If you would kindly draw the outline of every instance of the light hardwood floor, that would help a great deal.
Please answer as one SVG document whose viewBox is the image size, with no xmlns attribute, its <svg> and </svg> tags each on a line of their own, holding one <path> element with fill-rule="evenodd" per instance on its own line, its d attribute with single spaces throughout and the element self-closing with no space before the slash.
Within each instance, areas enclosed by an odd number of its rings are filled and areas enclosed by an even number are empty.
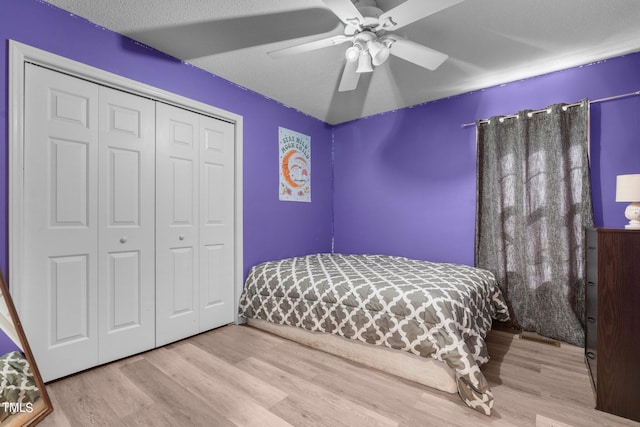
<svg viewBox="0 0 640 427">
<path fill-rule="evenodd" d="M 359 365 L 246 326 L 229 325 L 149 352 L 96 368 L 50 383 L 47 387 L 54 405 L 54 412 L 42 422 L 41 426 L 262 426 L 485 426 L 611 426 L 640 424 L 594 410 L 594 398 L 583 360 L 582 349 L 567 345 L 557 347 L 519 339 L 512 333 L 493 330 L 486 339 L 492 359 L 483 369 L 495 396 L 493 416 L 487 417 L 465 406 L 457 395 L 437 391 Z"/>
</svg>

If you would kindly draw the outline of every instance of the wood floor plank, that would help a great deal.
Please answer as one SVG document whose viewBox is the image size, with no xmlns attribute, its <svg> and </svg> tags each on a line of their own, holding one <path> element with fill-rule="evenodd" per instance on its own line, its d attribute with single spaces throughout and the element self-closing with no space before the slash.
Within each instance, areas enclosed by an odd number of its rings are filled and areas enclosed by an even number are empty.
<svg viewBox="0 0 640 427">
<path fill-rule="evenodd" d="M 413 407 L 421 411 L 424 422 L 423 426 L 446 426 L 455 427 L 478 426 L 518 426 L 523 424 L 514 424 L 512 419 L 507 421 L 494 412 L 491 416 L 484 415 L 477 411 L 467 407 L 461 408 L 459 405 L 459 398 L 455 399 L 453 395 L 428 393 L 422 393 L 419 399 Z"/>
<path fill-rule="evenodd" d="M 389 376 L 393 385 L 393 392 L 388 392 L 390 383 L 389 378 L 385 378 L 385 374 L 381 375 L 359 375 L 352 372 L 329 372 L 315 377 L 313 383 L 344 397 L 359 405 L 396 421 L 401 425 L 415 425 L 415 421 L 420 419 L 425 415 L 414 407 L 418 400 L 421 392 L 420 385 Z M 382 392 L 386 398 L 379 399 Z M 448 393 L 441 392 L 444 396 Z M 401 412 L 397 408 L 402 408 Z"/>
<path fill-rule="evenodd" d="M 84 375 L 88 386 L 96 393 L 102 396 L 109 396 L 105 400 L 111 409 L 121 418 L 138 411 L 145 407 L 154 404 L 153 400 L 146 394 L 126 375 L 119 369 L 127 364 L 110 364 L 87 371 Z"/>
<path fill-rule="evenodd" d="M 187 425 L 204 426 L 209 425 L 214 426 L 229 426 L 234 425 L 220 413 L 206 400 L 206 396 L 198 396 L 190 390 L 178 384 L 148 361 L 144 359 L 128 365 L 121 368 L 134 382 L 158 403 L 172 411 L 172 415 Z"/>
<path fill-rule="evenodd" d="M 322 419 L 323 421 L 320 425 L 332 426 L 341 425 L 351 426 L 355 425 L 378 426 L 397 426 L 398 423 L 378 413 L 356 404 L 332 392 L 311 382 L 293 375 L 274 366 L 254 358 L 249 358 L 237 364 L 240 368 L 271 383 L 276 385 L 284 391 L 289 391 L 289 397 L 271 408 L 276 413 L 290 422 L 294 425 L 299 425 L 313 413 L 313 419 Z M 302 409 L 299 413 L 293 412 L 289 409 L 293 406 Z"/>
<path fill-rule="evenodd" d="M 214 374 L 210 375 L 203 370 L 193 365 L 183 358 L 173 349 L 160 349 L 160 351 L 151 352 L 145 356 L 145 359 L 178 384 L 197 396 L 201 396 L 208 406 L 213 408 L 224 417 L 236 425 L 262 427 L 277 426 L 286 426 L 291 427 L 291 425 L 262 406 L 249 395 L 235 388 L 234 384 Z"/>
<path fill-rule="evenodd" d="M 109 364 L 110 365 L 118 368 L 124 366 L 128 364 L 134 363 L 140 360 L 143 360 L 144 358 L 143 354 L 137 354 L 139 355 L 135 355 L 115 361 Z"/>
<path fill-rule="evenodd" d="M 182 357 L 189 363 L 198 367 L 201 371 L 205 372 L 209 375 L 223 380 L 232 385 L 236 389 L 262 404 L 267 408 L 286 398 L 288 394 L 254 376 L 253 376 L 215 356 L 188 342 L 186 342 L 181 345 L 170 349 Z"/>
<path fill-rule="evenodd" d="M 233 340 L 222 334 L 212 337 L 201 335 L 194 337 L 190 340 L 191 343 L 201 348 L 205 351 L 216 356 L 217 357 L 224 360 L 228 363 L 233 364 L 241 361 L 251 356 L 251 352 L 236 348 L 233 344 Z"/>
<path fill-rule="evenodd" d="M 51 385 L 46 387 L 52 404 L 55 410 L 52 412 L 42 421 L 40 425 L 44 427 L 48 426 L 63 427 L 73 427 L 67 416 L 64 409 L 65 407 L 58 399 L 58 394 L 53 390 Z"/>
<path fill-rule="evenodd" d="M 257 354 L 269 352 L 274 346 L 280 343 L 270 334 L 255 334 L 256 330 L 245 331 L 242 328 L 242 332 L 237 328 L 229 327 L 231 328 L 221 328 L 210 332 L 210 334 L 202 334 L 191 338 L 190 342 L 200 347 L 206 351 L 216 356 L 233 364 Z"/>
<path fill-rule="evenodd" d="M 136 427 L 136 426 L 143 427 L 151 426 L 156 427 L 166 427 L 185 426 L 189 425 L 181 415 L 179 411 L 172 410 L 171 407 L 167 407 L 166 405 L 153 403 L 155 404 L 144 407 L 137 411 L 126 415 L 122 420 L 127 426 Z"/>
<path fill-rule="evenodd" d="M 301 344 L 290 342 L 282 342 L 274 351 L 257 353 L 252 356 L 301 378 L 308 380 L 313 380 L 313 378 L 325 371 L 325 366 L 317 360 L 310 360 L 302 356 L 307 352 L 301 352 L 300 349 Z"/>
<path fill-rule="evenodd" d="M 542 392 L 543 396 L 566 401 L 574 402 L 580 405 L 595 407 L 595 399 L 587 373 L 586 366 L 584 372 L 579 373 L 574 371 L 564 370 L 554 366 L 548 366 L 544 365 L 541 370 L 540 377 L 543 381 Z"/>
<path fill-rule="evenodd" d="M 527 393 L 516 390 L 503 389 L 494 391 L 495 398 L 499 405 L 496 410 L 497 414 L 503 418 L 516 421 L 518 426 L 534 426 L 538 415 L 577 427 L 595 427 L 609 425 L 613 426 L 634 425 L 638 424 L 620 417 L 613 417 L 615 423 L 611 424 L 611 415 L 575 404 L 569 403 L 565 400 L 544 397 L 544 396 L 533 398 Z"/>
<path fill-rule="evenodd" d="M 48 391 L 55 396 L 55 400 L 60 407 L 64 408 L 64 414 L 72 426 L 97 426 L 112 427 L 126 426 L 119 419 L 118 414 L 111 409 L 107 401 L 109 396 L 103 396 L 97 390 L 93 389 L 91 383 L 87 378 L 87 372 L 65 378 L 47 387 Z M 56 393 L 59 389 L 60 393 Z"/>
</svg>

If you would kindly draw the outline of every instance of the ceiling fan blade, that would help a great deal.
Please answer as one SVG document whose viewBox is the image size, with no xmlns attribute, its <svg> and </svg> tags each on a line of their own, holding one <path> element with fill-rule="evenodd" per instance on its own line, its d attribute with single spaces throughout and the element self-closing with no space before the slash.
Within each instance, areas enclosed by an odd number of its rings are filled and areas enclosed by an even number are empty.
<svg viewBox="0 0 640 427">
<path fill-rule="evenodd" d="M 375 30 L 383 30 L 392 31 L 400 28 L 450 7 L 465 0 L 432 0 L 428 1 L 420 0 L 408 0 L 398 6 L 382 14 L 379 18 L 379 24 Z"/>
<path fill-rule="evenodd" d="M 395 35 L 385 36 L 394 41 L 390 49 L 390 54 L 398 57 L 430 70 L 436 70 L 448 57 L 448 55 L 425 46 L 397 36 Z"/>
<path fill-rule="evenodd" d="M 335 14 L 323 7 L 267 14 L 244 16 L 226 19 L 173 25 L 126 33 L 125 35 L 131 38 L 182 60 L 188 60 L 251 47 L 303 37 L 322 34 L 334 30 L 338 30 L 341 25 L 336 21 Z"/>
<path fill-rule="evenodd" d="M 288 47 L 268 52 L 268 55 L 275 58 L 298 54 L 315 50 L 340 44 L 353 40 L 353 37 L 349 37 L 342 35 L 332 37 L 323 39 Z"/>
<path fill-rule="evenodd" d="M 339 92 L 343 92 L 355 90 L 357 86 L 360 77 L 360 73 L 357 73 L 356 70 L 358 65 L 357 61 L 351 62 L 347 61 L 343 72 L 338 90 Z"/>
<path fill-rule="evenodd" d="M 364 22 L 364 18 L 362 15 L 350 0 L 322 0 L 341 21 L 346 25 L 350 25 L 356 27 L 360 27 Z"/>
</svg>

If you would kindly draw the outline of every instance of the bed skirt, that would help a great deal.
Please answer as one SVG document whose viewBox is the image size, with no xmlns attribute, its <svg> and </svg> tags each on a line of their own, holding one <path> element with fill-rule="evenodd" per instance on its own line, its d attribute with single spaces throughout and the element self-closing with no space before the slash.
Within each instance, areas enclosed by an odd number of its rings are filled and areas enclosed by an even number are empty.
<svg viewBox="0 0 640 427">
<path fill-rule="evenodd" d="M 251 326 L 308 346 L 364 365 L 439 390 L 452 394 L 458 391 L 455 371 L 443 362 L 433 359 L 419 356 L 403 351 L 372 345 L 330 334 L 310 331 L 300 328 L 284 325 L 278 325 L 259 319 L 248 318 L 247 323 Z"/>
</svg>

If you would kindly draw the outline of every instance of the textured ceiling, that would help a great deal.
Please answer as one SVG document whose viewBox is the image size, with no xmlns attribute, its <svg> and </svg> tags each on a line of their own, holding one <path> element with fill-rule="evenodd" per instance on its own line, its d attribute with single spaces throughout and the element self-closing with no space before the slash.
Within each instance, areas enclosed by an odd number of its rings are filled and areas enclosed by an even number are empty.
<svg viewBox="0 0 640 427">
<path fill-rule="evenodd" d="M 348 45 L 344 44 L 293 56 L 275 59 L 266 55 L 269 51 L 342 33 L 342 25 L 321 0 L 120 0 L 98 1 L 76 0 L 45 0 L 50 3 L 101 26 L 127 36 L 331 124 L 339 123 L 375 114 L 616 56 L 640 50 L 640 2 L 634 0 L 467 0 L 407 26 L 398 32 L 411 40 L 448 54 L 449 58 L 438 70 L 430 71 L 393 56 L 372 73 L 363 75 L 356 91 L 339 93 L 337 89 L 345 62 L 344 53 Z M 385 11 L 403 2 L 399 0 L 378 0 L 378 6 Z"/>
</svg>

